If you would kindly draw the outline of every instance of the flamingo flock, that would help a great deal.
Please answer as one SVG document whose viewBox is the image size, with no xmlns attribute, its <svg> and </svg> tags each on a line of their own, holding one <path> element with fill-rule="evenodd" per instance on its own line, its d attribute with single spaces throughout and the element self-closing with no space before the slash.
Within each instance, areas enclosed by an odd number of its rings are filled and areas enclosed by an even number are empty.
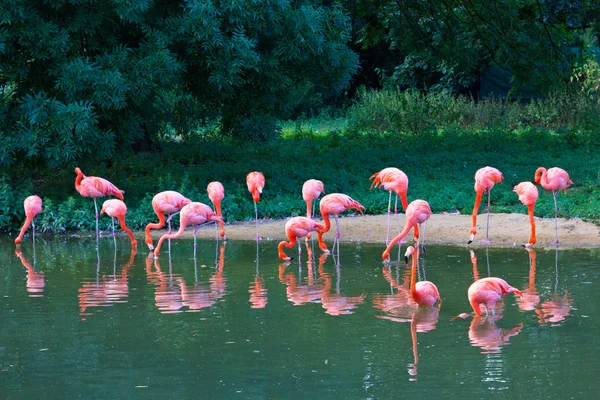
<svg viewBox="0 0 600 400">
<path fill-rule="evenodd" d="M 425 253 L 424 238 L 420 238 L 420 226 L 428 220 L 433 212 L 426 201 L 418 199 L 408 203 L 407 193 L 409 180 L 406 174 L 397 168 L 385 168 L 369 177 L 372 181 L 371 188 L 381 187 L 389 192 L 386 248 L 382 254 L 382 259 L 388 262 L 391 249 L 406 237 L 410 230 L 414 230 L 415 247 L 409 246 L 405 256 L 407 262 L 411 255 L 413 260 L 410 293 L 415 303 L 421 306 L 430 307 L 442 301 L 437 288 L 433 283 L 426 281 L 416 282 L 415 272 L 420 252 Z M 164 241 L 180 237 L 188 225 L 194 226 L 194 256 L 196 251 L 196 233 L 201 224 L 216 222 L 220 228 L 216 238 L 226 240 L 221 204 L 224 197 L 223 184 L 215 181 L 208 184 L 207 193 L 215 209 L 203 203 L 195 202 L 174 191 L 166 191 L 156 194 L 151 202 L 158 219 L 158 223 L 149 223 L 145 229 L 145 242 L 151 252 L 151 258 L 158 258 Z M 314 201 L 325 191 L 323 182 L 315 179 L 310 179 L 303 184 L 302 195 L 307 207 L 306 217 L 300 216 L 292 218 L 285 223 L 285 231 L 288 241 L 281 241 L 278 246 L 278 257 L 286 262 L 292 259 L 284 253 L 283 248 L 292 248 L 301 237 L 310 238 L 312 231 L 318 234 L 319 247 L 325 255 L 330 252 L 323 240 L 323 235 L 331 229 L 330 215 L 334 216 L 336 223 L 336 232 L 333 247 L 338 249 L 341 235 L 338 218 L 342 212 L 353 209 L 362 214 L 366 207 L 344 193 L 331 193 L 322 198 L 319 206 L 323 223 L 317 223 L 312 212 Z M 80 168 L 76 168 L 75 188 L 83 197 L 91 197 L 94 201 L 97 241 L 99 237 L 98 222 L 99 216 L 104 213 L 111 217 L 114 237 L 114 218 L 118 219 L 123 230 L 129 235 L 132 249 L 138 248 L 133 233 L 124 222 L 127 208 L 124 202 L 124 192 L 104 178 L 84 175 Z M 490 277 L 476 280 L 468 290 L 468 298 L 476 316 L 481 316 L 481 304 L 487 313 L 494 315 L 496 302 L 510 292 L 522 297 L 524 295 L 501 278 Z M 489 231 L 491 191 L 496 183 L 502 183 L 504 177 L 498 169 L 487 166 L 475 172 L 475 197 L 469 243 L 473 242 L 477 233 L 477 217 L 483 194 L 488 193 L 486 235 L 482 242 L 489 244 Z M 566 170 L 554 167 L 547 170 L 540 167 L 535 172 L 534 181 L 545 189 L 552 191 L 555 207 L 555 220 L 556 240 L 552 243 L 558 245 L 558 193 L 567 189 L 572 183 Z M 530 182 L 522 182 L 513 188 L 520 200 L 528 209 L 531 232 L 529 240 L 523 246 L 530 248 L 536 244 L 534 210 L 539 193 L 536 186 Z M 37 196 L 28 196 L 24 202 L 26 220 L 15 242 L 17 246 L 21 244 L 25 233 L 31 224 L 33 230 L 33 240 L 35 240 L 35 217 L 42 212 L 42 199 Z M 247 187 L 252 196 L 255 210 L 256 241 L 261 240 L 258 225 L 258 204 L 265 185 L 265 177 L 261 172 L 253 171 L 246 176 Z M 398 224 L 398 233 L 393 239 L 389 240 L 392 191 L 396 194 L 394 210 Z M 169 226 L 168 233 L 161 236 L 155 248 L 150 230 L 163 228 L 168 222 Z M 405 229 L 400 230 L 397 206 L 399 196 L 406 215 Z M 180 213 L 180 226 L 177 232 L 171 233 L 170 220 L 176 213 Z M 99 214 L 96 198 L 113 196 L 118 198 L 105 201 Z M 301 255 L 301 247 L 298 241 L 298 251 Z"/>
</svg>

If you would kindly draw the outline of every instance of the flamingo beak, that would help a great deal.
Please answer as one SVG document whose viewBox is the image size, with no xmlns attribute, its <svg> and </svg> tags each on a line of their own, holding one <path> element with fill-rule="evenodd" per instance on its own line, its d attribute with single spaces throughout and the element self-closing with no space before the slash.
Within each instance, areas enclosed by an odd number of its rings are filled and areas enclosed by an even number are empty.
<svg viewBox="0 0 600 400">
<path fill-rule="evenodd" d="M 521 291 L 517 290 L 516 289 L 513 293 L 516 295 L 521 296 L 519 297 L 523 297 L 523 295 Z"/>
<path fill-rule="evenodd" d="M 409 258 L 410 257 L 406 256 L 403 258 L 405 259 L 405 263 L 408 264 Z"/>
<path fill-rule="evenodd" d="M 471 234 L 470 237 L 470 241 L 469 239 L 468 244 L 470 244 L 474 241 L 475 235 L 476 234 Z"/>
</svg>

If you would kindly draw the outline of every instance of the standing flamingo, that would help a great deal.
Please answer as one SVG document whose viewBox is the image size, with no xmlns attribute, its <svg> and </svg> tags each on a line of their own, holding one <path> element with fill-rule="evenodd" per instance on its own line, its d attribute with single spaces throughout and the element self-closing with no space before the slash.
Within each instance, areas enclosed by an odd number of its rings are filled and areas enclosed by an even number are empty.
<svg viewBox="0 0 600 400">
<path fill-rule="evenodd" d="M 419 252 L 413 246 L 409 246 L 405 254 L 405 259 L 407 263 L 410 256 L 412 256 L 411 281 L 410 288 L 411 298 L 420 306 L 427 306 L 429 307 L 433 305 L 439 300 L 441 304 L 441 299 L 436 285 L 428 281 L 424 281 L 416 282 L 417 278 L 417 267 Z"/>
<path fill-rule="evenodd" d="M 535 245 L 536 241 L 535 226 L 534 213 L 534 209 L 536 202 L 538 198 L 538 190 L 536 186 L 530 182 L 522 182 L 514 187 L 513 191 L 517 193 L 522 204 L 528 207 L 528 211 L 529 219 L 531 227 L 531 232 L 529 240 L 527 244 L 523 245 L 525 247 L 530 247 Z"/>
<path fill-rule="evenodd" d="M 514 293 L 519 296 L 522 296 L 522 292 L 511 286 L 504 279 L 493 277 L 489 277 L 487 278 L 479 279 L 470 286 L 468 290 L 468 298 L 471 305 L 477 316 L 481 316 L 480 304 L 484 304 L 487 314 L 491 311 L 492 315 L 495 316 L 495 305 L 506 293 Z"/>
<path fill-rule="evenodd" d="M 86 177 L 78 167 L 74 169 L 77 176 L 75 182 L 75 188 L 83 197 L 93 197 L 96 215 L 96 240 L 99 236 L 98 225 L 98 220 L 99 216 L 97 206 L 96 198 L 112 195 L 123 201 L 123 191 L 119 190 L 117 187 L 107 180 L 103 178 L 90 176 L 91 177 Z"/>
<path fill-rule="evenodd" d="M 345 210 L 354 209 L 358 210 L 362 215 L 362 209 L 366 208 L 346 194 L 333 193 L 323 197 L 320 203 L 320 211 L 325 225 L 324 229 L 319 230 L 318 235 L 319 246 L 322 251 L 329 253 L 329 251 L 322 238 L 324 233 L 328 232 L 331 226 L 329 214 L 333 214 L 336 222 L 336 235 L 334 243 L 339 242 L 341 235 L 338 222 L 338 215 Z"/>
<path fill-rule="evenodd" d="M 482 196 L 484 192 L 487 192 L 488 196 L 487 222 L 486 229 L 486 239 L 481 241 L 487 244 L 489 241 L 489 227 L 490 205 L 490 192 L 495 183 L 502 183 L 503 177 L 502 173 L 498 169 L 488 166 L 478 170 L 475 175 L 475 186 L 476 198 L 473 210 L 472 219 L 472 228 L 470 232 L 471 235 L 468 244 L 470 244 L 474 239 L 477 232 L 476 224 L 477 220 L 477 216 Z"/>
<path fill-rule="evenodd" d="M 253 198 L 255 211 L 256 235 L 255 240 L 263 240 L 258 234 L 258 219 L 257 204 L 260 200 L 260 196 L 262 193 L 265 183 L 265 176 L 260 172 L 254 171 L 249 173 L 246 177 L 246 181 L 248 189 L 251 193 Z"/>
<path fill-rule="evenodd" d="M 558 212 L 557 197 L 560 190 L 564 190 L 565 194 L 567 189 L 572 183 L 567 172 L 560 168 L 555 167 L 547 170 L 540 166 L 535 173 L 535 183 L 540 184 L 544 189 L 553 191 L 555 210 L 555 223 L 556 241 L 551 244 L 557 245 L 559 244 L 558 233 Z"/>
<path fill-rule="evenodd" d="M 402 232 L 395 237 L 388 245 L 386 249 L 382 254 L 382 259 L 386 261 L 389 257 L 389 254 L 394 245 L 405 237 L 413 227 L 428 220 L 432 213 L 429 204 L 423 200 L 415 200 L 409 204 L 406 210 L 406 224 Z M 416 236 L 415 240 L 419 238 Z"/>
<path fill-rule="evenodd" d="M 169 227 L 168 233 L 171 234 L 171 225 L 170 221 L 171 217 L 171 213 L 177 213 L 186 205 L 191 203 L 191 200 L 187 198 L 175 191 L 164 191 L 157 194 L 153 197 L 152 204 L 153 209 L 159 219 L 159 223 L 149 223 L 145 229 L 145 242 L 151 251 L 154 249 L 152 238 L 150 232 L 153 229 L 162 229 L 166 223 L 164 213 L 168 213 L 168 217 L 167 219 Z"/>
<path fill-rule="evenodd" d="M 391 206 L 391 201 L 392 191 L 396 193 L 395 207 L 395 211 L 398 227 L 398 233 L 400 232 L 399 225 L 399 218 L 397 208 L 398 196 L 400 196 L 403 208 L 406 212 L 408 205 L 407 195 L 408 185 L 408 177 L 404 172 L 396 168 L 391 167 L 383 169 L 369 178 L 374 180 L 371 185 L 371 189 L 375 187 L 383 187 L 384 189 L 389 191 L 388 210 L 388 222 L 386 240 L 386 247 L 389 243 L 390 222 Z M 415 236 L 418 236 L 418 229 L 415 225 Z"/>
<path fill-rule="evenodd" d="M 303 198 L 307 205 L 307 218 L 313 218 L 312 209 L 314 201 L 324 192 L 324 185 L 322 181 L 314 179 L 308 179 L 303 185 L 302 190 L 302 194 Z M 306 239 L 311 239 L 311 234 L 310 232 L 306 235 Z"/>
<path fill-rule="evenodd" d="M 105 200 L 99 215 L 105 213 L 112 218 L 112 225 L 113 237 L 115 237 L 114 218 L 116 218 L 119 220 L 121 228 L 129 235 L 131 242 L 132 248 L 137 248 L 137 242 L 134 237 L 133 233 L 130 228 L 127 227 L 125 221 L 125 216 L 127 211 L 127 207 L 123 201 L 116 199 Z"/>
<path fill-rule="evenodd" d="M 291 248 L 295 245 L 297 238 L 301 238 L 307 235 L 308 233 L 321 230 L 325 228 L 324 226 L 307 217 L 294 217 L 287 221 L 285 225 L 285 230 L 286 236 L 289 238 L 289 242 L 281 241 L 278 246 L 278 255 L 281 260 L 292 260 L 283 252 L 283 247 Z M 298 243 L 299 255 L 301 252 L 300 242 Z"/>
<path fill-rule="evenodd" d="M 19 236 L 15 239 L 15 243 L 18 247 L 21 243 L 25 233 L 30 224 L 33 230 L 33 239 L 35 242 L 35 228 L 34 219 L 42 210 L 42 201 L 40 197 L 34 195 L 27 197 L 24 201 L 24 207 L 26 219 L 21 229 Z"/>
<path fill-rule="evenodd" d="M 164 240 L 178 238 L 182 235 L 187 225 L 194 225 L 194 257 L 196 252 L 197 242 L 196 234 L 200 224 L 212 221 L 218 221 L 222 220 L 222 217 L 216 215 L 214 211 L 207 205 L 197 202 L 193 202 L 181 208 L 180 215 L 180 228 L 176 233 L 163 235 L 160 239 L 154 251 L 154 257 L 158 258 L 161 246 Z"/>
<path fill-rule="evenodd" d="M 222 184 L 217 181 L 208 183 L 207 190 L 209 198 L 215 207 L 217 216 L 222 217 L 221 202 L 224 197 L 224 188 Z M 220 236 L 225 240 L 227 240 L 224 229 L 224 222 L 219 220 Z"/>
</svg>

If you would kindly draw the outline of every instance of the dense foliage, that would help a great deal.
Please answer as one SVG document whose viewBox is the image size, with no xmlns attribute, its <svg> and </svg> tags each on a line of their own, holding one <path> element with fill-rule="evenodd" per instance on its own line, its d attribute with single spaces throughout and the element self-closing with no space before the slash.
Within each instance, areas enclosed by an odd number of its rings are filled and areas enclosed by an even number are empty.
<svg viewBox="0 0 600 400">
<path fill-rule="evenodd" d="M 170 135 L 187 136 L 207 120 L 220 118 L 221 133 L 241 138 L 265 139 L 275 134 L 275 118 L 288 116 L 298 106 L 336 96 L 347 86 L 357 67 L 356 55 L 347 47 L 350 29 L 348 18 L 340 7 L 319 5 L 311 1 L 261 0 L 116 1 L 112 0 L 76 1 L 13 0 L 0 6 L 0 142 L 0 165 L 24 160 L 53 165 L 67 165 L 86 157 L 105 159 L 136 144 Z"/>
</svg>

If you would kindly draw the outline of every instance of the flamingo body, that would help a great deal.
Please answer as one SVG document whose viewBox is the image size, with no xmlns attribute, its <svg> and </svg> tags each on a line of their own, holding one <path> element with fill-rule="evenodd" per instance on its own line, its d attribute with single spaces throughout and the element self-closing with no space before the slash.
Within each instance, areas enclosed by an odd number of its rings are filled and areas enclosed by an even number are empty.
<svg viewBox="0 0 600 400">
<path fill-rule="evenodd" d="M 137 242 L 134 237 L 132 230 L 126 226 L 125 220 L 125 216 L 127 211 L 127 207 L 123 201 L 116 199 L 109 199 L 111 200 L 106 200 L 103 204 L 100 214 L 105 213 L 112 218 L 116 218 L 119 220 L 121 228 L 127 233 L 130 238 L 131 242 L 132 248 L 137 248 Z"/>
<path fill-rule="evenodd" d="M 566 190 L 572 183 L 572 182 L 567 172 L 563 169 L 556 167 L 551 168 L 547 170 L 541 167 L 536 170 L 535 175 L 535 181 L 537 184 L 541 184 L 542 187 L 547 190 L 556 191 L 564 190 L 566 194 Z"/>
<path fill-rule="evenodd" d="M 294 217 L 287 221 L 285 225 L 285 232 L 290 242 L 281 241 L 278 246 L 278 254 L 280 259 L 285 260 L 291 260 L 283 251 L 283 247 L 290 248 L 294 246 L 298 238 L 301 238 L 312 232 L 324 229 L 324 226 L 307 217 Z"/>
<path fill-rule="evenodd" d="M 370 177 L 373 181 L 370 188 L 382 187 L 387 191 L 393 192 L 400 196 L 404 210 L 408 207 L 407 194 L 409 181 L 407 176 L 404 172 L 397 168 L 389 167 L 390 168 L 385 168 Z"/>
<path fill-rule="evenodd" d="M 322 181 L 314 179 L 308 179 L 303 185 L 302 190 L 302 194 L 303 198 L 307 205 L 307 217 L 312 219 L 312 202 L 317 199 L 324 190 L 324 185 Z"/>
<path fill-rule="evenodd" d="M 411 281 L 410 290 L 411 296 L 416 303 L 421 306 L 433 306 L 438 300 L 442 301 L 436 285 L 428 281 L 424 281 L 416 282 L 417 278 L 416 274 L 418 259 L 418 253 L 413 246 L 409 246 L 405 254 L 405 260 L 412 255 Z"/>
<path fill-rule="evenodd" d="M 255 171 L 247 174 L 246 178 L 247 188 L 251 192 L 254 202 L 256 203 L 260 202 L 260 195 L 261 195 L 265 185 L 265 179 L 264 175 L 260 172 Z"/>
<path fill-rule="evenodd" d="M 191 203 L 191 200 L 176 191 L 164 191 L 157 194 L 153 197 L 152 204 L 153 209 L 159 219 L 158 223 L 149 223 L 145 229 L 145 242 L 151 250 L 154 250 L 152 238 L 150 232 L 153 229 L 160 229 L 164 227 L 166 222 L 164 213 L 173 213 L 178 212 L 186 205 Z"/>
<path fill-rule="evenodd" d="M 337 218 L 338 215 L 343 212 L 350 209 L 355 209 L 362 214 L 362 210 L 366 208 L 346 194 L 339 193 L 333 193 L 323 197 L 320 202 L 320 211 L 325 225 L 323 229 L 319 230 L 318 234 L 319 246 L 322 251 L 329 252 L 322 238 L 323 234 L 329 231 L 331 226 L 329 214 L 333 214 L 336 218 L 336 224 L 337 228 L 336 239 L 339 239 L 340 235 L 339 226 L 337 226 Z"/>
<path fill-rule="evenodd" d="M 480 304 L 484 304 L 486 311 L 492 310 L 493 314 L 496 302 L 500 301 L 503 296 L 508 293 L 514 293 L 519 296 L 522 296 L 521 291 L 511 286 L 504 279 L 493 277 L 489 277 L 487 278 L 479 279 L 470 286 L 468 290 L 468 299 L 477 316 L 481 316 Z"/>
<path fill-rule="evenodd" d="M 221 204 L 222 199 L 223 201 L 224 195 L 224 188 L 222 184 L 218 181 L 214 181 L 209 183 L 207 187 L 207 192 L 210 200 L 215 206 L 216 214 L 222 217 Z M 220 235 L 223 238 L 225 238 L 224 224 L 222 220 L 219 221 Z"/>
<path fill-rule="evenodd" d="M 83 196 L 95 198 L 109 196 L 111 195 L 123 200 L 123 191 L 119 190 L 114 184 L 103 178 L 91 176 L 86 177 L 79 168 L 75 168 L 75 172 L 77 175 L 75 183 L 76 190 Z"/>
<path fill-rule="evenodd" d="M 522 204 L 528 207 L 528 212 L 531 228 L 531 234 L 528 243 L 524 246 L 528 247 L 534 245 L 536 242 L 535 228 L 534 211 L 535 205 L 537 201 L 539 195 L 537 187 L 533 183 L 529 182 L 522 182 L 514 187 L 513 191 L 517 193 Z"/>
<path fill-rule="evenodd" d="M 406 210 L 406 224 L 402 232 L 394 238 L 393 238 L 382 255 L 383 260 L 389 259 L 389 254 L 394 245 L 405 237 L 413 227 L 426 221 L 432 214 L 429 204 L 423 200 L 415 200 L 409 204 Z"/>
<path fill-rule="evenodd" d="M 199 225 L 211 221 L 219 221 L 223 219 L 212 210 L 212 208 L 205 204 L 197 202 L 193 202 L 183 207 L 180 212 L 180 227 L 178 231 L 172 234 L 163 235 L 160 239 L 154 251 L 154 256 L 157 257 L 160 253 L 161 246 L 164 240 L 178 238 L 182 235 L 187 225 Z"/>
<path fill-rule="evenodd" d="M 470 232 L 471 236 L 470 237 L 469 244 L 473 241 L 477 231 L 476 225 L 479 208 L 482 196 L 484 192 L 488 192 L 488 230 L 489 228 L 489 216 L 490 208 L 489 210 L 490 192 L 496 183 L 502 183 L 503 177 L 502 173 L 498 169 L 487 166 L 476 171 L 474 188 L 476 193 L 476 199 L 474 205 L 472 216 L 472 228 Z M 486 241 L 488 240 L 487 231 L 486 232 Z"/>
<path fill-rule="evenodd" d="M 42 211 L 42 199 L 38 196 L 34 195 L 27 197 L 24 201 L 24 207 L 26 219 L 20 231 L 19 236 L 15 240 L 15 244 L 18 245 L 21 243 L 25 233 L 28 228 L 32 223 L 34 218 Z"/>
</svg>

